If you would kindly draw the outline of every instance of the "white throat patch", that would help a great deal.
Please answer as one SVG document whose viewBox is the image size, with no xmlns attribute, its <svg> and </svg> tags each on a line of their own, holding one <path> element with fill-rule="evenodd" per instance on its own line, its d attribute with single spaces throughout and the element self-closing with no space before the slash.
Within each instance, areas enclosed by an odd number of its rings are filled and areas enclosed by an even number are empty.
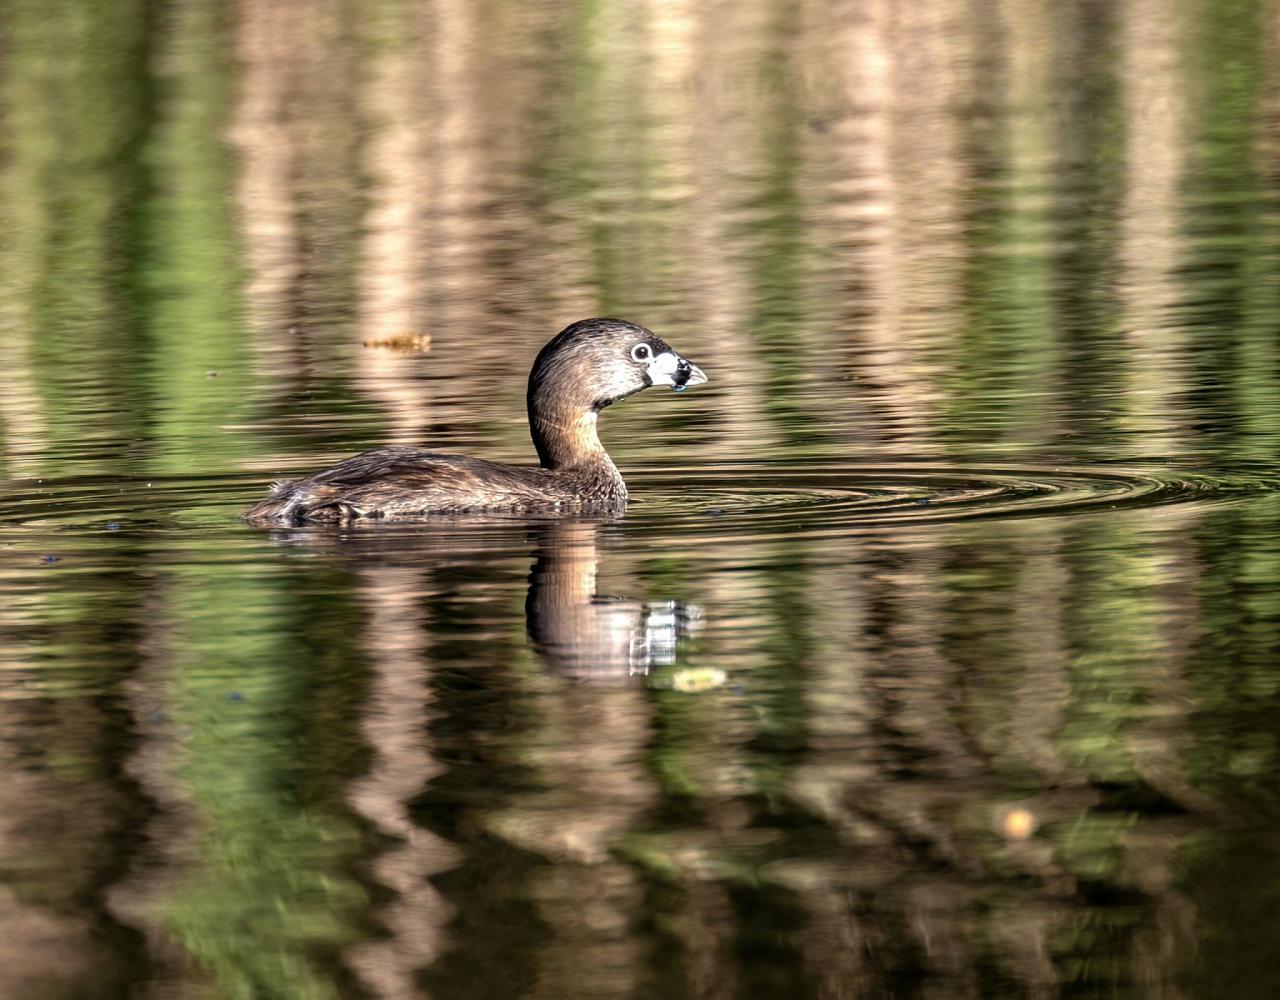
<svg viewBox="0 0 1280 1000">
<path fill-rule="evenodd" d="M 654 356 L 647 370 L 650 379 L 653 385 L 662 385 L 675 386 L 674 376 L 680 360 L 676 353 L 666 351 Z"/>
</svg>

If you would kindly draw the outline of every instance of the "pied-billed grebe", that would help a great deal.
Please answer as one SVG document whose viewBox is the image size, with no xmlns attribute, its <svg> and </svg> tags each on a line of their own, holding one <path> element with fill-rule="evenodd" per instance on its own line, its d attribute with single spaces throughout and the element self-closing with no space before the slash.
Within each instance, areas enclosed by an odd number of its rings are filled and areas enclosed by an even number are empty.
<svg viewBox="0 0 1280 1000">
<path fill-rule="evenodd" d="M 304 478 L 275 484 L 270 496 L 246 511 L 245 518 L 253 522 L 347 521 L 366 517 L 412 517 L 435 513 L 498 511 L 545 513 L 564 511 L 620 512 L 628 502 L 624 481 L 599 440 L 596 427 L 598 411 L 652 385 L 670 385 L 677 391 L 706 382 L 706 375 L 646 328 L 616 319 L 596 318 L 572 323 L 544 346 L 533 363 L 527 395 L 529 425 L 541 466 L 518 467 L 409 447 L 391 447 L 367 451 Z"/>
</svg>

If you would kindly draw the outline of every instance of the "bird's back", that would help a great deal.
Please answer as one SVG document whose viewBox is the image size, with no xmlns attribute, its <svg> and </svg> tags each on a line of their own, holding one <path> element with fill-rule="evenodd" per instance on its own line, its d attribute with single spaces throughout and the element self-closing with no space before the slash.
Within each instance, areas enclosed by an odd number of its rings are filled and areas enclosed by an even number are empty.
<svg viewBox="0 0 1280 1000">
<path fill-rule="evenodd" d="M 415 448 L 397 447 L 366 451 L 311 476 L 275 484 L 270 495 L 244 514 L 250 522 L 346 521 L 364 517 L 403 518 L 430 514 L 484 511 L 529 512 L 567 510 L 615 510 L 626 505 L 626 490 L 615 468 L 554 471 L 536 467 L 511 466 L 463 456 L 443 454 Z"/>
</svg>

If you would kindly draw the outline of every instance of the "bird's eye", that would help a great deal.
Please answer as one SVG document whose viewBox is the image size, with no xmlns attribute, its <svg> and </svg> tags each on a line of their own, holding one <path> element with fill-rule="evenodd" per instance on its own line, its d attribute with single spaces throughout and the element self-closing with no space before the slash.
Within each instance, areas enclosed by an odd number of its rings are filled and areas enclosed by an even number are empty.
<svg viewBox="0 0 1280 1000">
<path fill-rule="evenodd" d="M 637 361 L 645 361 L 649 359 L 651 352 L 649 346 L 645 344 L 637 344 L 632 348 L 631 357 Z"/>
</svg>

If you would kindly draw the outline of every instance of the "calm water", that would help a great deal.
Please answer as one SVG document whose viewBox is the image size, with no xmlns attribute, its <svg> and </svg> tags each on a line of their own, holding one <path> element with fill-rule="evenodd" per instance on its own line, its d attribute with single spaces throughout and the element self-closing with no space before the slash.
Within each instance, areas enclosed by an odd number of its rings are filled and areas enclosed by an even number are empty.
<svg viewBox="0 0 1280 1000">
<path fill-rule="evenodd" d="M 36 1000 L 93 998 L 1272 997 L 1280 994 L 1275 928 L 1280 898 L 1280 4 L 1267 0 L 496 3 L 491 0 L 0 3 L 0 996 Z M 635 500 L 621 520 L 454 519 L 336 529 L 252 530 L 237 515 L 275 478 L 379 444 L 410 442 L 527 463 L 523 378 L 539 345 L 568 321 L 602 313 L 649 324 L 712 377 L 695 393 L 648 392 L 607 413 L 601 425 Z"/>
</svg>

